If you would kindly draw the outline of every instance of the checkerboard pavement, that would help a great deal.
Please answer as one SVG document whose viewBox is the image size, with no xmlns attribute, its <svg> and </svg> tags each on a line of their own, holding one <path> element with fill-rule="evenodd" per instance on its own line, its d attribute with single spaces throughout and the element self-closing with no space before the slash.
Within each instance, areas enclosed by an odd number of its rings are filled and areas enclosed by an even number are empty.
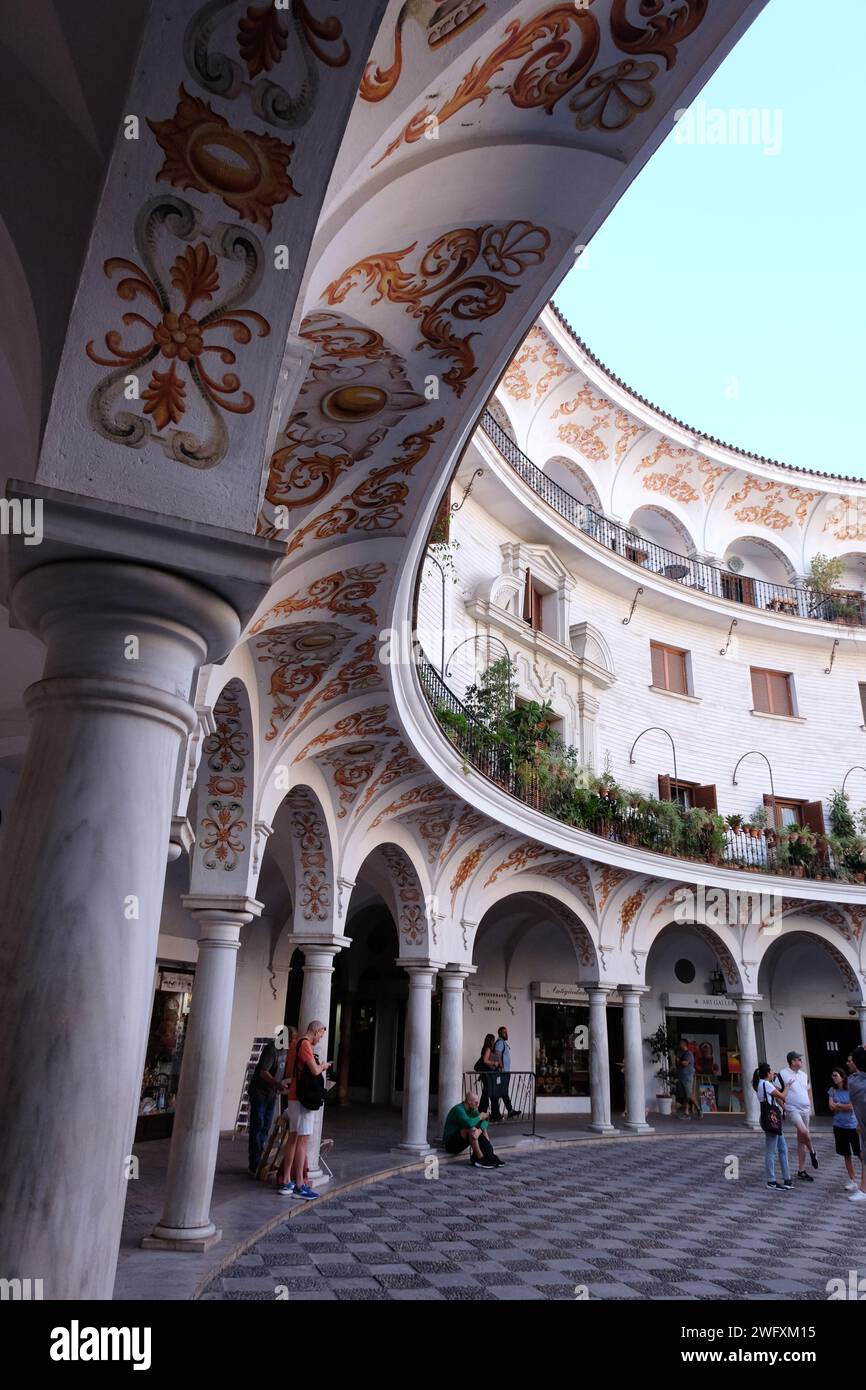
<svg viewBox="0 0 866 1390">
<path fill-rule="evenodd" d="M 291 1220 L 270 1232 L 213 1280 L 200 1297 L 210 1300 L 446 1301 L 611 1299 L 690 1300 L 827 1299 L 827 1282 L 863 1265 L 866 1205 L 847 1202 L 842 1165 L 827 1142 L 820 1144 L 821 1166 L 813 1184 L 798 1182 L 788 1195 L 765 1188 L 762 1140 L 745 1132 L 712 1139 L 626 1140 L 510 1154 L 506 1166 L 495 1172 L 472 1171 L 467 1162 L 440 1162 L 438 1178 L 430 1179 L 421 1170 L 395 1175 L 302 1207 L 291 1199 Z M 726 1178 L 731 1156 L 739 1159 L 739 1179 Z"/>
</svg>

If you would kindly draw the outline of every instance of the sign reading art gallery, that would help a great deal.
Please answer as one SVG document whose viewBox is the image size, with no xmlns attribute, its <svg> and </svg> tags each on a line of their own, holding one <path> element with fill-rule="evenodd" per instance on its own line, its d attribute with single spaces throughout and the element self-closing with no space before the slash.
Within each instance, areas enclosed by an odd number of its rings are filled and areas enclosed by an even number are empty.
<svg viewBox="0 0 866 1390">
<path fill-rule="evenodd" d="M 735 1012 L 737 1007 L 736 1000 L 725 995 L 694 996 L 683 993 L 671 993 L 662 996 L 662 1001 L 668 1009 L 674 1011 L 686 1009 L 703 1013 L 720 1011 L 727 1012 Z"/>
</svg>

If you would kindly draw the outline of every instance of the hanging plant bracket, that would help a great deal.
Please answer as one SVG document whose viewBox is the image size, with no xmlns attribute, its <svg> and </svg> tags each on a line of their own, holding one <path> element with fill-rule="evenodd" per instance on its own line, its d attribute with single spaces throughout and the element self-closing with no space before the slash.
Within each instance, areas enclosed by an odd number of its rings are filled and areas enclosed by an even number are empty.
<svg viewBox="0 0 866 1390">
<path fill-rule="evenodd" d="M 637 589 L 633 599 L 628 617 L 624 618 L 622 622 L 624 626 L 629 624 L 634 613 L 639 596 L 643 594 L 644 590 L 643 586 L 639 586 Z"/>
<path fill-rule="evenodd" d="M 734 617 L 731 621 L 725 646 L 720 651 L 720 656 L 725 656 L 727 653 L 731 642 L 733 630 L 738 624 L 738 620 Z"/>
<path fill-rule="evenodd" d="M 830 663 L 829 667 L 825 668 L 824 674 L 829 675 L 832 671 L 835 658 L 836 650 L 839 645 L 840 639 L 836 638 L 833 643 L 831 651 Z"/>
</svg>

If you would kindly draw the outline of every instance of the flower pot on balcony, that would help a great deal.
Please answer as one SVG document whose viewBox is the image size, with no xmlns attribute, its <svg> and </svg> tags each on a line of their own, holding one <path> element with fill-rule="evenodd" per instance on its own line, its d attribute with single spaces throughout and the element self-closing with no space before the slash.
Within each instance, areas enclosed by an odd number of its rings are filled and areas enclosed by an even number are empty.
<svg viewBox="0 0 866 1390">
<path fill-rule="evenodd" d="M 658 1113 L 665 1116 L 670 1116 L 672 1112 L 673 1098 L 669 1095 L 657 1095 L 656 1098 Z"/>
</svg>

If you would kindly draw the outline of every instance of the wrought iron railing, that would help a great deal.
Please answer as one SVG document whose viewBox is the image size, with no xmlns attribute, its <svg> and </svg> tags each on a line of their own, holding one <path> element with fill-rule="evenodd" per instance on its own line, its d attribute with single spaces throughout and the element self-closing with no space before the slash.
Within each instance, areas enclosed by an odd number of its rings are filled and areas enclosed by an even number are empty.
<svg viewBox="0 0 866 1390">
<path fill-rule="evenodd" d="M 530 460 L 507 435 L 488 409 L 481 414 L 482 428 L 497 450 L 533 492 L 589 538 L 641 568 L 691 590 L 769 612 L 852 626 L 866 626 L 866 595 L 845 593 L 818 599 L 807 587 L 778 584 L 724 569 L 665 548 L 614 522 L 589 504 L 581 502 Z"/>
<path fill-rule="evenodd" d="M 572 814 L 574 783 L 567 775 L 560 782 L 528 761 L 516 765 L 510 749 L 487 728 L 476 721 L 423 654 L 415 658 L 421 686 L 445 735 L 464 761 L 495 785 L 529 807 L 604 840 L 652 852 L 735 869 L 813 879 L 849 881 L 849 871 L 838 861 L 825 837 L 820 837 L 813 849 L 803 842 L 802 864 L 797 862 L 797 845 L 787 847 L 787 862 L 781 862 L 779 837 L 774 829 L 750 826 L 726 827 L 721 844 L 702 819 L 682 814 L 677 803 L 664 803 L 663 813 L 642 809 L 636 797 L 634 804 L 611 802 L 588 815 L 583 812 L 578 820 Z"/>
<path fill-rule="evenodd" d="M 489 1114 L 491 1122 L 500 1126 L 522 1122 L 521 1127 L 531 1126 L 531 1133 L 535 1134 L 537 1089 L 535 1072 L 504 1072 L 499 1070 L 478 1072 L 473 1070 L 463 1074 L 464 1093 L 471 1091 L 479 1095 L 479 1111 Z"/>
</svg>

